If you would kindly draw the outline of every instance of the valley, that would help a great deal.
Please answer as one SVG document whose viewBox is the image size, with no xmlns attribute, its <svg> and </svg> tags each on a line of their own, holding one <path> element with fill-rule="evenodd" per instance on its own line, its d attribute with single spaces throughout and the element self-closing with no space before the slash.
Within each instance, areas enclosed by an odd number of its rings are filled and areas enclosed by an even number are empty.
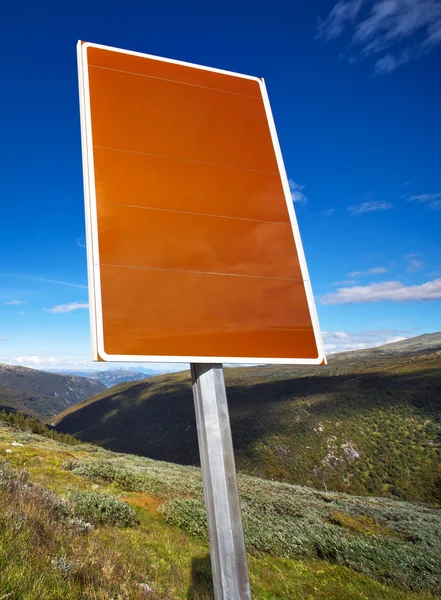
<svg viewBox="0 0 441 600">
<path fill-rule="evenodd" d="M 225 369 L 225 373 L 237 469 L 242 472 L 272 480 L 361 495 L 372 495 L 435 503 L 441 503 L 441 334 L 433 334 L 421 340 L 417 338 L 378 348 L 329 356 L 328 367 L 300 367 L 267 366 Z M 95 443 L 110 449 L 188 465 L 198 465 L 198 448 L 189 372 L 152 377 L 142 382 L 121 384 L 68 408 L 54 419 L 58 430 L 76 435 L 81 440 Z"/>
</svg>

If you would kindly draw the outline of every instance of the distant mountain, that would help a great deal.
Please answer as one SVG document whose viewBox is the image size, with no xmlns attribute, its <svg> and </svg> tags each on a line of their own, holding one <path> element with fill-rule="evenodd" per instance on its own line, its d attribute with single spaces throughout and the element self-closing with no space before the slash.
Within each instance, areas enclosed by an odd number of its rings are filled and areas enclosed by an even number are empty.
<svg viewBox="0 0 441 600">
<path fill-rule="evenodd" d="M 27 414 L 45 419 L 49 419 L 61 411 L 85 399 L 106 389 L 104 385 L 97 380 L 83 377 L 62 375 L 18 366 L 0 364 L 0 410 L 3 408 L 19 410 Z"/>
<path fill-rule="evenodd" d="M 141 371 L 131 370 L 122 368 L 115 369 L 108 369 L 100 371 L 63 371 L 63 373 L 85 377 L 97 380 L 108 388 L 110 388 L 121 383 L 135 381 L 139 381 L 158 374 L 159 372 L 147 369 Z"/>
<path fill-rule="evenodd" d="M 327 366 L 266 366 L 224 369 L 237 466 L 240 471 L 267 478 L 356 494 L 365 494 L 441 503 L 441 348 L 438 344 L 441 334 L 431 334 L 373 349 L 332 355 Z M 153 377 L 139 383 L 124 383 L 69 408 L 54 419 L 57 429 L 114 450 L 182 464 L 198 465 L 199 459 L 193 402 L 189 373 L 183 372 Z"/>
<path fill-rule="evenodd" d="M 88 377 L 98 380 L 108 388 L 110 388 L 121 383 L 135 381 L 139 381 L 158 374 L 156 371 L 134 371 L 126 369 L 109 369 L 107 370 L 92 372 L 87 374 Z"/>
</svg>

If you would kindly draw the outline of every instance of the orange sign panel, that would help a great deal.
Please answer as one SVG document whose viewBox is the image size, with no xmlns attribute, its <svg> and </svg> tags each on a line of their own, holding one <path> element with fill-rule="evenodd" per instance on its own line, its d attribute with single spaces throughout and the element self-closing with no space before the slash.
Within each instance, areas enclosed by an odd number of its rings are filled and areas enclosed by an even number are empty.
<svg viewBox="0 0 441 600">
<path fill-rule="evenodd" d="M 158 361 L 319 364 L 325 360 L 317 316 L 291 197 L 264 82 L 257 78 L 88 43 L 79 42 L 78 49 L 90 302 L 94 359 L 111 361 Z"/>
</svg>

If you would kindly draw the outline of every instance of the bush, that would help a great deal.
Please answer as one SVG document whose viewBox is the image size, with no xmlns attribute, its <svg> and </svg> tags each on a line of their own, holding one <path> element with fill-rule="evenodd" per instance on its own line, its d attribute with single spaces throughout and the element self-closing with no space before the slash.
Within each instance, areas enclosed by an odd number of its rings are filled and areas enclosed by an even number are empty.
<svg viewBox="0 0 441 600">
<path fill-rule="evenodd" d="M 238 479 L 246 544 L 248 551 L 255 554 L 265 553 L 286 558 L 324 559 L 376 578 L 385 583 L 392 583 L 406 590 L 441 592 L 441 514 L 439 510 L 421 505 L 380 498 L 355 497 L 342 493 L 324 492 L 304 487 L 239 475 Z M 206 515 L 200 470 L 134 456 L 115 455 L 113 459 L 99 460 L 89 459 L 75 465 L 74 472 L 98 481 L 106 476 L 122 490 L 143 492 L 161 498 L 164 502 L 159 511 L 169 524 L 179 527 L 192 535 L 207 539 Z"/>
<path fill-rule="evenodd" d="M 0 413 L 0 421 L 7 425 L 14 427 L 21 430 L 26 431 L 46 437 L 58 442 L 74 446 L 82 443 L 72 435 L 67 433 L 60 433 L 53 428 L 50 427 L 35 417 L 25 415 L 19 411 L 15 412 L 7 412 L 3 409 Z"/>
<path fill-rule="evenodd" d="M 202 537 L 208 540 L 208 535 L 206 517 L 206 511 L 204 503 L 200 500 L 188 499 L 185 500 L 175 499 L 169 501 L 162 505 L 159 511 L 168 523 L 180 527 L 192 535 Z"/>
<path fill-rule="evenodd" d="M 134 526 L 138 523 L 137 514 L 134 508 L 127 504 L 111 496 L 102 494 L 95 492 L 86 492 L 76 491 L 71 493 L 69 499 L 73 506 L 75 512 L 78 516 L 98 524 L 107 525 L 112 525 L 120 527 L 130 527 Z"/>
<path fill-rule="evenodd" d="M 98 482 L 99 483 L 106 482 L 110 482 L 114 480 L 116 475 L 116 470 L 112 463 L 108 461 L 92 461 L 88 462 L 72 461 L 73 462 L 62 466 L 68 470 L 72 470 L 76 474 Z"/>
</svg>

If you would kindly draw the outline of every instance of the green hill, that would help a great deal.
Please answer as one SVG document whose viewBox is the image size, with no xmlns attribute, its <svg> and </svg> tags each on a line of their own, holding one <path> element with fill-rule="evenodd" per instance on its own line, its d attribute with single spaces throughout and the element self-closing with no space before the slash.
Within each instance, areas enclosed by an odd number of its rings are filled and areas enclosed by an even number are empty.
<svg viewBox="0 0 441 600">
<path fill-rule="evenodd" d="M 106 389 L 106 386 L 98 381 L 84 377 L 57 374 L 19 366 L 0 363 L 0 409 L 21 411 L 32 416 L 48 419 L 79 401 Z"/>
<path fill-rule="evenodd" d="M 331 356 L 328 366 L 307 368 L 270 366 L 226 369 L 226 378 L 237 467 L 239 471 L 275 480 L 361 495 L 372 495 L 441 503 L 441 335 L 433 334 L 374 349 Z M 110 449 L 188 465 L 198 465 L 198 450 L 193 403 L 189 374 L 184 372 L 150 378 L 142 382 L 122 384 L 71 407 L 54 419 L 58 429 Z"/>
<path fill-rule="evenodd" d="M 19 600 L 209 600 L 213 599 L 201 475 L 198 468 L 167 463 L 125 454 L 117 454 L 92 445 L 69 445 L 74 440 L 65 437 L 61 443 L 49 437 L 53 432 L 42 430 L 45 437 L 7 425 L 0 415 L 0 598 Z M 441 592 L 441 511 L 418 504 L 371 497 L 365 498 L 327 492 L 241 475 L 238 479 L 251 581 L 253 600 L 435 600 Z M 19 417 L 10 420 L 16 424 L 21 422 Z"/>
</svg>

